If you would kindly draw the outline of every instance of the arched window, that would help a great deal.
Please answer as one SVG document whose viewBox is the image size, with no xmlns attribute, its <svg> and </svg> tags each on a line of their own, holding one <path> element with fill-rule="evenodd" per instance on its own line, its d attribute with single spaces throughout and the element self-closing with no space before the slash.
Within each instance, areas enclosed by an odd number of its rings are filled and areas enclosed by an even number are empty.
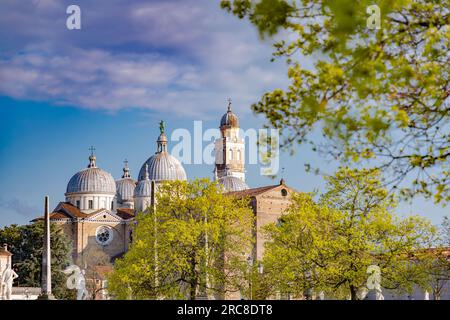
<svg viewBox="0 0 450 320">
<path fill-rule="evenodd" d="M 229 150 L 230 156 L 230 160 L 233 160 L 233 150 L 231 149 Z"/>
<path fill-rule="evenodd" d="M 241 152 L 240 148 L 237 152 L 237 160 L 240 161 L 241 159 Z"/>
</svg>

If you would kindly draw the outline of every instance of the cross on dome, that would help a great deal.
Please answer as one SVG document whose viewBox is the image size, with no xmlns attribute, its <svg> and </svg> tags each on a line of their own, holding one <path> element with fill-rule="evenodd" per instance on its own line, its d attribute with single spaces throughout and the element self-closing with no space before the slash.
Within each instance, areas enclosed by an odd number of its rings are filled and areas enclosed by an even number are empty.
<svg viewBox="0 0 450 320">
<path fill-rule="evenodd" d="M 131 177 L 129 172 L 128 161 L 126 158 L 124 161 L 123 175 L 122 178 L 129 178 Z"/>
<path fill-rule="evenodd" d="M 96 149 L 92 146 L 88 149 L 92 152 L 91 153 L 89 157 L 89 163 L 88 168 L 91 168 L 96 167 L 96 157 L 94 153 L 94 152 Z"/>
</svg>

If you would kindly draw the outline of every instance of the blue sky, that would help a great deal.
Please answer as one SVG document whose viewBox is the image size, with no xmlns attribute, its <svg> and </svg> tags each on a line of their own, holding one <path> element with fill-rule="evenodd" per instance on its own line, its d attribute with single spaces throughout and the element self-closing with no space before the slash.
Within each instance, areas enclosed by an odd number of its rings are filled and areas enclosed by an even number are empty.
<svg viewBox="0 0 450 320">
<path fill-rule="evenodd" d="M 154 152 L 159 120 L 165 119 L 168 131 L 180 128 L 193 129 L 193 121 L 202 119 L 204 128 L 216 128 L 221 116 L 225 111 L 228 97 L 232 98 L 234 111 L 238 114 L 243 128 L 261 128 L 265 120 L 252 115 L 249 106 L 266 91 L 286 85 L 286 69 L 282 62 L 270 63 L 272 49 L 269 41 L 261 41 L 253 27 L 247 22 L 239 20 L 220 9 L 219 0 L 145 1 L 127 1 L 121 0 L 85 1 L 34 0 L 24 1 L 2 0 L 0 6 L 0 167 L 0 226 L 15 223 L 25 223 L 42 212 L 43 197 L 48 194 L 53 206 L 63 199 L 67 182 L 73 174 L 87 165 L 88 149 L 93 144 L 96 148 L 97 164 L 119 179 L 124 158 L 128 158 L 132 174 L 136 175 L 143 162 Z M 325 160 L 304 148 L 299 148 L 294 156 L 282 154 L 280 167 L 285 167 L 284 174 L 288 184 L 300 191 L 322 190 L 323 184 L 322 177 L 304 172 L 304 163 L 311 162 L 317 164 L 330 174 L 338 164 Z M 421 198 L 411 204 L 402 204 L 398 210 L 400 214 L 420 213 L 438 223 L 447 210 Z M 82 15 L 82 30 L 66 30 L 66 7 L 71 4 L 80 5 Z M 247 166 L 248 184 L 253 187 L 276 183 L 269 178 L 260 175 L 258 165 Z M 212 177 L 213 166 L 201 165 L 185 165 L 188 177 Z"/>
</svg>

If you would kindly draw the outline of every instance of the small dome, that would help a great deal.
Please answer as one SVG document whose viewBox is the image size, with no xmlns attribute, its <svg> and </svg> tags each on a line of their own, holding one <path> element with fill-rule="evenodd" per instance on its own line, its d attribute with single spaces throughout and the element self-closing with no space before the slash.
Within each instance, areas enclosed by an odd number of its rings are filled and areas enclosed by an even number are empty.
<svg viewBox="0 0 450 320">
<path fill-rule="evenodd" d="M 225 126 L 234 128 L 238 128 L 239 127 L 239 123 L 237 115 L 234 114 L 231 110 L 231 102 L 229 102 L 228 109 L 226 113 L 222 116 L 220 123 L 220 127 L 224 127 Z"/>
<path fill-rule="evenodd" d="M 136 183 L 133 179 L 129 178 L 122 178 L 124 179 L 117 180 L 116 183 L 116 189 L 117 201 L 120 203 L 133 201 L 133 197 L 135 186 L 136 188 Z"/>
<path fill-rule="evenodd" d="M 75 174 L 70 180 L 67 186 L 66 193 L 103 193 L 116 194 L 116 185 L 114 179 L 111 174 L 101 169 L 96 166 L 96 158 L 92 153 L 89 158 L 90 162 L 88 168 L 82 170 Z"/>
<path fill-rule="evenodd" d="M 240 191 L 244 190 L 249 189 L 248 185 L 242 180 L 240 178 L 232 176 L 224 176 L 226 177 L 221 177 L 218 181 L 224 188 L 227 192 L 236 191 Z"/>
<path fill-rule="evenodd" d="M 140 180 L 134 189 L 133 197 L 151 197 L 151 181 L 149 180 Z"/>
<path fill-rule="evenodd" d="M 144 167 L 143 178 L 139 180 L 135 188 L 134 187 L 134 192 L 133 196 L 136 197 L 151 197 L 151 193 L 152 187 L 151 181 L 149 178 L 148 169 L 148 165 L 144 163 Z"/>
<path fill-rule="evenodd" d="M 125 165 L 123 171 L 122 179 L 117 180 L 116 183 L 116 191 L 117 201 L 118 203 L 131 202 L 133 201 L 134 190 L 136 186 L 136 181 L 135 181 L 131 178 L 128 166 L 128 161 L 126 160 L 124 161 Z"/>
</svg>

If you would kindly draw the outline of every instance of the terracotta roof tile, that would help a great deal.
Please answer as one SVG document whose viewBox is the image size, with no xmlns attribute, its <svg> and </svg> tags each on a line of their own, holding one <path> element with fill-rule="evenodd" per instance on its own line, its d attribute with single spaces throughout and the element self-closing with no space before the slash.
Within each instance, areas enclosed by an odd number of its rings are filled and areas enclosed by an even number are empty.
<svg viewBox="0 0 450 320">
<path fill-rule="evenodd" d="M 229 195 L 239 197 L 251 197 L 259 195 L 277 187 L 281 186 L 279 185 L 269 185 L 271 186 L 266 186 L 262 187 L 247 189 L 246 190 L 229 192 L 226 194 Z"/>
<path fill-rule="evenodd" d="M 101 266 L 94 266 L 93 269 L 97 274 L 101 276 L 102 279 L 105 279 L 107 274 L 113 271 L 113 267 L 108 265 L 103 265 Z"/>
<path fill-rule="evenodd" d="M 90 216 L 88 215 L 83 213 L 75 206 L 74 206 L 70 203 L 64 202 L 60 202 L 54 210 L 54 211 L 50 213 L 50 219 L 62 219 L 66 218 L 70 219 L 75 218 L 84 218 Z M 34 219 L 33 218 L 32 222 L 36 222 L 37 221 L 42 220 L 45 218 L 42 216 L 39 217 Z"/>
<path fill-rule="evenodd" d="M 71 215 L 72 217 L 83 218 L 84 218 L 90 215 L 86 214 L 85 214 L 80 211 L 80 209 L 70 203 L 66 202 L 60 202 L 54 212 L 58 212 L 67 213 Z"/>
<path fill-rule="evenodd" d="M 7 245 L 0 247 L 0 256 L 10 256 L 13 254 L 11 253 L 7 250 Z"/>
<path fill-rule="evenodd" d="M 123 219 L 127 220 L 135 217 L 135 213 L 134 209 L 124 208 L 118 208 L 116 214 Z"/>
</svg>

